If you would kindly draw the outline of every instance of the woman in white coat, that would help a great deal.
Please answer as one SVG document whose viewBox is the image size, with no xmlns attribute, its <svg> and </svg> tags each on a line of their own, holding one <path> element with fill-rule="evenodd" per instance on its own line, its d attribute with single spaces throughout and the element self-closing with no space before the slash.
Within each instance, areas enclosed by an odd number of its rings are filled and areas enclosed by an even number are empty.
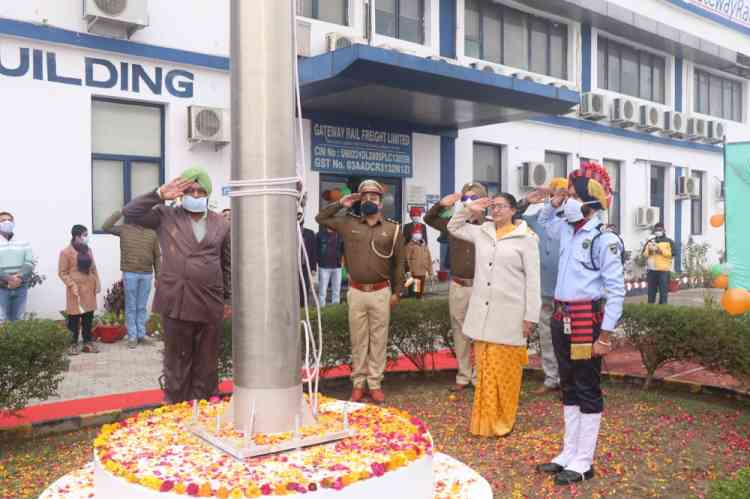
<svg viewBox="0 0 750 499">
<path fill-rule="evenodd" d="M 456 237 L 474 243 L 476 251 L 474 285 L 464 326 L 464 333 L 474 340 L 475 363 L 477 368 L 477 382 L 470 429 L 472 434 L 483 436 L 507 436 L 512 430 L 516 419 L 523 369 L 528 362 L 526 341 L 539 319 L 541 305 L 540 284 L 540 260 L 537 235 L 522 221 L 513 221 L 517 206 L 516 199 L 511 194 L 501 193 L 492 198 L 482 198 L 462 207 L 453 217 L 448 225 L 449 232 Z M 489 207 L 492 218 L 480 226 L 467 223 L 472 214 L 481 214 Z"/>
</svg>

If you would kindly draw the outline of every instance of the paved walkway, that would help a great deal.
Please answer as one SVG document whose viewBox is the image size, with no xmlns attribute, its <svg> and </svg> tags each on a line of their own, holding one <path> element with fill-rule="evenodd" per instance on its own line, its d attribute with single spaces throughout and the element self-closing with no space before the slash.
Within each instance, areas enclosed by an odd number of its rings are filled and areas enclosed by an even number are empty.
<svg viewBox="0 0 750 499">
<path fill-rule="evenodd" d="M 59 388 L 59 395 L 45 401 L 51 402 L 114 394 L 133 392 L 159 388 L 158 379 L 161 374 L 162 342 L 156 341 L 147 346 L 140 345 L 134 350 L 127 349 L 127 341 L 123 340 L 112 344 L 98 343 L 101 352 L 97 354 L 81 354 L 71 358 L 70 368 Z M 627 372 L 638 373 L 642 370 L 637 352 L 622 352 L 622 359 L 619 352 L 607 358 L 607 364 L 612 368 L 617 366 L 617 372 Z M 670 300 L 673 304 L 693 306 L 703 306 L 705 292 L 720 297 L 720 290 L 691 289 L 670 295 Z M 447 294 L 447 284 L 438 282 L 432 296 Z M 627 302 L 645 302 L 645 296 L 628 297 Z M 669 376 L 676 373 L 669 371 Z M 690 365 L 689 369 L 696 368 Z"/>
</svg>

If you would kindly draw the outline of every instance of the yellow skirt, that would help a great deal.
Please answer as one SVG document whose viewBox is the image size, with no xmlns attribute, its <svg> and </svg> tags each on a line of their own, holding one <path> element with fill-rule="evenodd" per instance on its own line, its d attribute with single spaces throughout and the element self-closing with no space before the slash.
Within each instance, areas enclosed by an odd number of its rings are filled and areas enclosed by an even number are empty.
<svg viewBox="0 0 750 499">
<path fill-rule="evenodd" d="M 476 341 L 473 346 L 477 373 L 477 380 L 471 421 L 470 432 L 475 435 L 482 436 L 503 436 L 509 434 L 514 426 L 517 412 L 522 378 L 523 368 L 528 362 L 527 348 L 523 346 L 512 346 Z"/>
</svg>

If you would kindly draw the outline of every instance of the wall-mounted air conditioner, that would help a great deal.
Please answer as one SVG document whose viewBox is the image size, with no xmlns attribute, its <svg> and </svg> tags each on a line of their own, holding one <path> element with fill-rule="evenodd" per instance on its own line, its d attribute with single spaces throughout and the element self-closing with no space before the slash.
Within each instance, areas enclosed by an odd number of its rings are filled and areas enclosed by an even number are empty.
<svg viewBox="0 0 750 499">
<path fill-rule="evenodd" d="M 365 39 L 355 36 L 339 33 L 328 33 L 326 36 L 326 41 L 327 51 L 332 51 L 340 49 L 349 48 L 356 44 L 367 44 Z"/>
<path fill-rule="evenodd" d="M 726 134 L 726 125 L 724 122 L 715 120 L 709 120 L 707 123 L 707 129 L 706 140 L 712 144 L 723 142 Z"/>
<path fill-rule="evenodd" d="M 638 123 L 639 118 L 638 116 L 639 106 L 634 100 L 627 98 L 615 98 L 613 104 L 612 109 L 611 122 L 614 124 L 624 128 L 633 126 Z"/>
<path fill-rule="evenodd" d="M 495 67 L 490 64 L 488 64 L 480 62 L 473 62 L 468 65 L 473 69 L 490 73 L 494 74 L 498 72 L 495 68 Z"/>
<path fill-rule="evenodd" d="M 381 44 L 376 47 L 379 48 L 399 53 L 411 55 L 419 55 L 415 51 L 398 46 L 387 44 Z"/>
<path fill-rule="evenodd" d="M 703 139 L 707 137 L 707 120 L 700 118 L 692 117 L 687 119 L 686 131 L 685 134 L 686 138 L 693 140 L 698 139 Z"/>
<path fill-rule="evenodd" d="M 554 168 L 552 164 L 539 162 L 523 162 L 520 168 L 520 187 L 523 189 L 536 189 L 542 187 L 546 187 L 552 179 Z"/>
<path fill-rule="evenodd" d="M 608 102 L 607 97 L 603 94 L 590 92 L 582 94 L 580 108 L 579 112 L 581 117 L 591 120 L 600 120 L 606 118 L 608 115 Z"/>
<path fill-rule="evenodd" d="M 635 222 L 636 226 L 641 227 L 647 227 L 655 225 L 660 219 L 660 208 L 656 207 L 645 206 L 641 206 L 636 209 L 636 218 Z"/>
<path fill-rule="evenodd" d="M 428 60 L 439 62 L 443 62 L 446 63 L 451 64 L 455 63 L 455 61 L 451 61 L 450 59 L 443 57 L 435 55 L 431 55 L 424 57 Z"/>
<path fill-rule="evenodd" d="M 83 0 L 83 18 L 87 21 L 87 32 L 108 36 L 123 38 L 130 38 L 135 31 L 147 27 L 149 23 L 148 10 L 148 0 Z"/>
<path fill-rule="evenodd" d="M 533 76 L 527 73 L 523 72 L 516 71 L 511 74 L 512 77 L 517 79 L 526 81 L 535 82 L 537 81 Z"/>
<path fill-rule="evenodd" d="M 678 178 L 676 193 L 677 197 L 697 197 L 700 195 L 699 190 L 699 185 L 698 178 L 694 177 L 691 175 L 686 175 Z"/>
<path fill-rule="evenodd" d="M 656 131 L 663 130 L 662 113 L 658 107 L 650 104 L 642 104 L 640 108 L 638 128 L 649 133 Z"/>
<path fill-rule="evenodd" d="M 229 143 L 231 138 L 230 118 L 228 109 L 197 106 L 188 106 L 188 140 L 193 143 L 198 142 L 210 142 L 220 144 L 224 144 Z"/>
<path fill-rule="evenodd" d="M 685 136 L 686 128 L 686 120 L 683 114 L 680 112 L 669 110 L 664 112 L 664 133 L 672 137 L 681 138 Z"/>
</svg>

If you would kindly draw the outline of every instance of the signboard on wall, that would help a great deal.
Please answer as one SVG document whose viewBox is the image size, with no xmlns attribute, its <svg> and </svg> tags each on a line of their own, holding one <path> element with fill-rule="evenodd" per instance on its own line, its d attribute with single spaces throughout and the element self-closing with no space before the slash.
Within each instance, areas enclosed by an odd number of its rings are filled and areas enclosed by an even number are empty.
<svg viewBox="0 0 750 499">
<path fill-rule="evenodd" d="M 411 177 L 413 173 L 412 150 L 412 136 L 411 132 L 375 127 L 348 122 L 323 122 L 312 121 L 311 126 L 311 162 L 313 171 L 346 175 L 368 176 Z"/>
<path fill-rule="evenodd" d="M 686 6 L 691 6 L 718 16 L 726 20 L 750 29 L 750 1 L 746 0 L 678 0 L 678 3 L 686 4 Z"/>
</svg>

